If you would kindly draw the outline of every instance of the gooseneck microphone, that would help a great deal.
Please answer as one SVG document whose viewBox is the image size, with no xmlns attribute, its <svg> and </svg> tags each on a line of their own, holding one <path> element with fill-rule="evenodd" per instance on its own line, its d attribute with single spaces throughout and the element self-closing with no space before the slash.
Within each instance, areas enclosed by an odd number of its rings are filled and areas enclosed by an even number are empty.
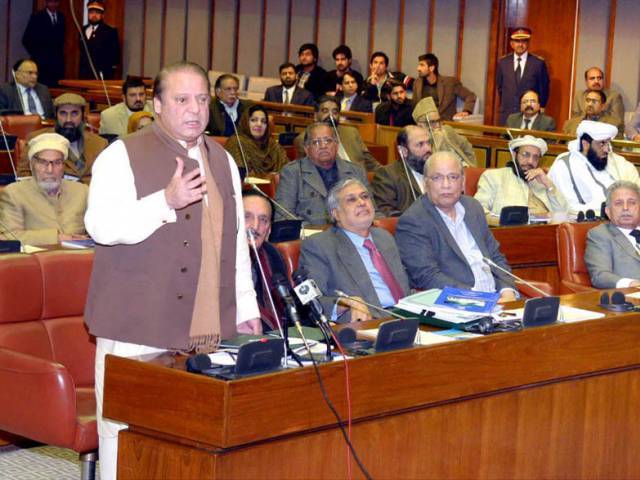
<svg viewBox="0 0 640 480">
<path fill-rule="evenodd" d="M 546 298 L 552 296 L 542 290 L 531 283 L 518 276 L 498 265 L 494 261 L 487 257 L 483 256 L 482 259 L 484 263 L 491 267 L 495 268 L 501 272 L 524 284 L 528 286 L 539 293 Z"/>
<path fill-rule="evenodd" d="M 307 270 L 303 267 L 301 267 L 293 273 L 292 277 L 295 285 L 294 290 L 297 297 L 303 305 L 309 305 L 313 313 L 313 317 L 324 338 L 327 345 L 326 357 L 328 361 L 332 358 L 331 351 L 331 328 L 328 320 L 324 313 L 324 310 L 318 298 L 322 297 L 322 293 L 313 279 L 308 278 Z"/>
<path fill-rule="evenodd" d="M 237 128 L 233 119 L 229 116 L 231 120 L 233 127 L 235 136 L 238 143 L 239 148 L 242 159 L 246 172 L 244 180 L 245 184 L 255 185 L 251 182 L 247 180 L 250 174 L 246 157 L 242 144 L 241 140 L 239 136 Z M 228 115 L 230 114 L 224 112 Z"/>
<path fill-rule="evenodd" d="M 329 114 L 329 119 L 335 134 L 338 141 L 338 145 L 342 147 L 345 154 L 346 154 L 347 158 L 343 159 L 352 162 L 352 158 L 349 158 L 348 154 L 344 148 L 342 141 L 337 128 L 336 123 L 334 119 L 332 114 Z"/>
<path fill-rule="evenodd" d="M 258 187 L 254 184 L 250 184 L 252 189 L 259 193 L 262 196 L 267 199 L 271 202 L 288 217 L 293 220 L 303 220 L 301 218 L 293 214 L 293 213 L 278 202 L 269 196 Z"/>
<path fill-rule="evenodd" d="M 412 195 L 414 202 L 417 198 L 417 196 L 412 183 L 412 178 L 413 174 L 410 174 L 405 157 L 400 148 L 397 149 L 397 150 L 401 159 L 403 166 L 405 174 L 409 183 L 409 185 Z"/>
</svg>

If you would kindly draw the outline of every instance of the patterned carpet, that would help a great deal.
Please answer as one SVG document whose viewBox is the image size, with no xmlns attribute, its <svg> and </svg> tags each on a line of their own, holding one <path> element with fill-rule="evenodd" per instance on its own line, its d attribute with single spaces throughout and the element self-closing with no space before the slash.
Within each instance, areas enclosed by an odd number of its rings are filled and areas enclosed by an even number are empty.
<svg viewBox="0 0 640 480">
<path fill-rule="evenodd" d="M 48 446 L 40 446 L 32 448 L 20 448 L 11 446 L 0 448 L 0 480 L 80 480 L 80 464 L 77 453 L 71 450 Z M 96 470 L 96 479 L 99 479 L 99 466 Z"/>
</svg>

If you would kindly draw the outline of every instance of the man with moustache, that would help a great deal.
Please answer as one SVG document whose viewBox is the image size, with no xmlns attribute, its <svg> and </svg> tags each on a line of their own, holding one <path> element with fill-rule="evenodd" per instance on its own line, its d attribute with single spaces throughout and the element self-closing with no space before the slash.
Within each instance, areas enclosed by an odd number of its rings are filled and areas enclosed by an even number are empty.
<svg viewBox="0 0 640 480">
<path fill-rule="evenodd" d="M 32 132 L 27 138 L 27 141 L 43 133 L 56 132 L 70 141 L 69 154 L 64 166 L 64 178 L 68 180 L 80 181 L 86 184 L 90 183 L 92 172 L 92 167 L 98 154 L 107 146 L 108 142 L 103 138 L 85 129 L 84 118 L 84 110 L 86 103 L 83 97 L 69 92 L 56 97 L 54 103 L 56 122 L 55 127 L 49 127 Z M 17 170 L 18 176 L 27 176 L 31 174 L 27 153 L 25 150 L 19 159 Z"/>
<path fill-rule="evenodd" d="M 21 112 L 27 115 L 39 115 L 43 118 L 53 118 L 54 114 L 54 110 L 50 95 L 49 90 L 46 86 L 38 82 L 39 71 L 36 63 L 29 59 L 21 59 L 14 64 L 13 69 L 16 80 L 0 85 L 0 115 L 4 110 Z"/>
<path fill-rule="evenodd" d="M 238 96 L 240 83 L 238 78 L 231 74 L 224 74 L 217 78 L 214 86 L 215 96 L 211 101 L 210 107 L 209 120 L 207 127 L 208 135 L 217 136 L 223 136 L 228 137 L 234 135 L 242 115 L 246 109 L 253 105 L 252 101 L 240 99 Z"/>
<path fill-rule="evenodd" d="M 216 349 L 221 339 L 233 338 L 238 332 L 259 334 L 262 330 L 252 282 L 238 170 L 232 157 L 216 142 L 204 135 L 209 113 L 210 86 L 206 71 L 196 63 L 182 62 L 164 68 L 155 79 L 153 104 L 156 120 L 150 127 L 112 143 L 96 160 L 85 222 L 88 231 L 97 243 L 84 317 L 91 333 L 96 337 L 95 383 L 101 479 L 116 479 L 118 432 L 127 425 L 102 418 L 102 406 L 105 356 L 109 354 L 128 357 L 171 350 L 208 353 Z"/>
<path fill-rule="evenodd" d="M 388 84 L 389 89 L 388 100 L 379 104 L 375 110 L 375 123 L 390 126 L 403 127 L 414 123 L 412 116 L 413 107 L 410 101 L 406 97 L 406 88 L 404 84 L 396 80 L 391 80 Z"/>
<path fill-rule="evenodd" d="M 411 125 L 405 127 L 398 133 L 396 141 L 399 157 L 398 161 L 391 163 L 377 170 L 371 184 L 371 190 L 378 212 L 385 216 L 399 216 L 410 207 L 412 203 L 424 193 L 424 167 L 426 160 L 432 155 L 432 147 L 428 131 L 424 127 Z"/>
<path fill-rule="evenodd" d="M 345 73 L 350 73 L 355 79 L 358 91 L 363 86 L 363 79 L 362 75 L 351 67 L 352 63 L 352 50 L 346 45 L 337 46 L 332 53 L 336 68 L 333 70 L 327 72 L 325 78 L 325 94 L 332 95 L 339 93 L 342 89 L 342 78 Z"/>
<path fill-rule="evenodd" d="M 318 47 L 312 43 L 306 43 L 301 45 L 298 52 L 299 58 L 299 63 L 296 67 L 298 78 L 297 84 L 299 88 L 304 88 L 312 94 L 315 100 L 319 99 L 325 93 L 325 81 L 326 71 L 318 65 L 319 55 Z"/>
<path fill-rule="evenodd" d="M 372 113 L 373 111 L 372 103 L 367 99 L 358 94 L 359 88 L 357 77 L 350 72 L 345 72 L 341 78 L 341 88 L 340 92 L 336 94 L 336 98 L 341 102 L 341 111 L 352 111 L 368 113 Z"/>
<path fill-rule="evenodd" d="M 279 274 L 286 278 L 287 270 L 283 258 L 277 249 L 267 241 L 271 232 L 271 226 L 273 222 L 273 206 L 271 200 L 255 190 L 246 190 L 242 192 L 243 201 L 245 226 L 247 230 L 247 236 L 251 261 L 252 278 L 258 304 L 263 332 L 278 330 L 279 321 L 284 318 L 284 306 L 279 296 L 274 292 L 275 288 L 272 282 L 273 276 Z"/>
<path fill-rule="evenodd" d="M 313 106 L 314 102 L 313 95 L 308 91 L 297 86 L 297 78 L 294 64 L 288 62 L 280 65 L 279 70 L 281 85 L 274 86 L 267 88 L 265 92 L 264 101 L 287 104 L 293 104 L 309 106 Z"/>
<path fill-rule="evenodd" d="M 513 113 L 507 117 L 506 127 L 526 130 L 549 131 L 556 131 L 556 123 L 553 118 L 541 112 L 541 110 L 538 93 L 532 90 L 527 90 L 520 98 L 520 113 Z"/>
<path fill-rule="evenodd" d="M 151 102 L 147 102 L 145 85 L 140 77 L 127 77 L 122 86 L 122 102 L 115 105 L 102 111 L 100 117 L 100 134 L 116 135 L 122 137 L 128 133 L 128 121 L 132 113 L 143 111 L 152 112 L 152 107 Z"/>
<path fill-rule="evenodd" d="M 637 183 L 625 181 L 616 181 L 607 188 L 606 205 L 606 212 L 611 222 L 602 224 L 590 230 L 587 234 L 587 241 L 585 253 L 585 263 L 590 274 L 592 285 L 597 288 L 615 288 L 640 287 L 640 188 Z"/>
<path fill-rule="evenodd" d="M 370 195 L 365 185 L 355 178 L 340 180 L 330 191 L 327 200 L 327 208 L 330 212 L 334 226 L 303 241 L 301 246 L 300 265 L 308 270 L 309 276 L 315 280 L 324 295 L 320 300 L 328 317 L 337 322 L 359 321 L 385 317 L 385 313 L 369 308 L 357 300 L 362 300 L 382 308 L 392 307 L 409 292 L 408 278 L 402 264 L 396 244 L 392 235 L 384 229 L 372 227 L 375 211 Z M 334 290 L 340 290 L 355 298 L 337 298 Z"/>
<path fill-rule="evenodd" d="M 502 208 L 510 206 L 527 206 L 530 215 L 549 218 L 551 212 L 567 212 L 569 207 L 560 190 L 556 188 L 551 179 L 539 165 L 542 158 L 547 150 L 547 143 L 542 139 L 527 135 L 513 139 L 509 143 L 509 149 L 513 160 L 503 168 L 494 168 L 485 170 L 479 179 L 477 192 L 474 196 L 482 205 L 487 215 L 487 220 L 490 225 L 498 225 Z"/>
<path fill-rule="evenodd" d="M 617 136 L 618 131 L 616 127 L 607 123 L 584 120 L 577 126 L 577 139 L 572 141 L 568 145 L 569 151 L 558 156 L 555 160 L 549 172 L 549 176 L 555 185 L 562 193 L 569 205 L 570 213 L 574 214 L 591 209 L 598 214 L 601 210 L 601 205 L 605 200 L 607 187 L 618 180 L 626 180 L 639 184 L 640 180 L 636 167 L 621 156 L 612 151 L 610 141 Z"/>
<path fill-rule="evenodd" d="M 370 55 L 369 70 L 370 74 L 366 80 L 362 91 L 362 95 L 369 100 L 376 106 L 381 102 L 388 100 L 390 81 L 395 80 L 402 82 L 406 85 L 408 77 L 402 72 L 393 72 L 389 71 L 389 58 L 383 51 L 377 51 Z"/>
<path fill-rule="evenodd" d="M 103 22 L 105 7 L 103 1 L 93 0 L 89 0 L 87 3 L 88 24 L 83 26 L 81 35 L 83 35 L 92 61 L 99 79 L 101 73 L 105 80 L 114 79 L 116 69 L 120 62 L 120 43 L 117 29 Z M 85 50 L 81 44 L 80 53 L 79 78 L 84 79 L 96 79 L 92 70 Z"/>
<path fill-rule="evenodd" d="M 604 74 L 600 68 L 596 67 L 591 67 L 584 72 L 586 89 L 577 91 L 574 98 L 572 109 L 572 116 L 580 116 L 585 114 L 585 107 L 584 100 L 586 92 L 590 90 L 595 90 L 602 91 L 606 97 L 606 101 L 603 106 L 603 114 L 615 118 L 620 122 L 624 122 L 625 109 L 622 97 L 620 93 L 610 88 L 604 88 Z"/>
<path fill-rule="evenodd" d="M 574 135 L 578 126 L 583 120 L 587 120 L 607 123 L 616 127 L 618 131 L 617 138 L 622 138 L 624 127 L 622 121 L 615 118 L 604 113 L 604 106 L 607 102 L 607 98 L 604 92 L 600 90 L 587 90 L 584 95 L 584 114 L 573 117 L 565 122 L 563 129 L 563 133 Z"/>
</svg>

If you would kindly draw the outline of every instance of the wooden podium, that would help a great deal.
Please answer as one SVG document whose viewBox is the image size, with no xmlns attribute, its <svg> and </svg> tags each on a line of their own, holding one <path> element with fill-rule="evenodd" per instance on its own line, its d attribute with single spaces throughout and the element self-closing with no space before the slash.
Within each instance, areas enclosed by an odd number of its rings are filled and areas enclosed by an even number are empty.
<svg viewBox="0 0 640 480">
<path fill-rule="evenodd" d="M 633 313 L 607 315 L 606 319 L 550 326 L 353 359 L 349 363 L 353 419 L 353 443 L 372 478 L 497 478 L 501 479 L 564 478 L 640 478 L 640 315 Z M 312 367 L 227 382 L 184 372 L 170 356 L 148 362 L 110 356 L 106 357 L 105 416 L 130 424 L 120 435 L 118 479 L 236 478 L 259 479 L 346 478 L 346 445 L 332 415 L 323 400 Z M 343 418 L 347 417 L 344 364 L 335 363 L 319 367 L 328 393 Z M 590 293 L 563 297 L 577 307 L 596 309 L 597 294 Z M 354 462 L 354 478 L 363 478 Z"/>
</svg>

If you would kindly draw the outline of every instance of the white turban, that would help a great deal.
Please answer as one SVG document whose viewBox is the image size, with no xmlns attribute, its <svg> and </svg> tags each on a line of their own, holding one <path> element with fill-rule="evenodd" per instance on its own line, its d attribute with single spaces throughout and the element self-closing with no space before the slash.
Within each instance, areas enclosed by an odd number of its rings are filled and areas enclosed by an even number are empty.
<svg viewBox="0 0 640 480">
<path fill-rule="evenodd" d="M 548 149 L 547 143 L 543 139 L 535 137 L 531 135 L 527 135 L 518 137 L 510 141 L 508 145 L 511 152 L 514 152 L 518 148 L 524 146 L 532 146 L 537 147 L 540 151 L 540 157 L 544 156 Z"/>
<path fill-rule="evenodd" d="M 70 144 L 66 138 L 56 133 L 43 133 L 30 140 L 28 146 L 28 157 L 30 161 L 38 153 L 45 150 L 54 150 L 62 153 L 65 160 L 68 156 L 68 152 Z"/>
<path fill-rule="evenodd" d="M 583 120 L 577 127 L 577 138 L 579 139 L 585 133 L 589 135 L 593 139 L 597 141 L 610 140 L 616 137 L 618 133 L 618 130 L 616 126 L 603 122 L 587 120 Z"/>
</svg>

